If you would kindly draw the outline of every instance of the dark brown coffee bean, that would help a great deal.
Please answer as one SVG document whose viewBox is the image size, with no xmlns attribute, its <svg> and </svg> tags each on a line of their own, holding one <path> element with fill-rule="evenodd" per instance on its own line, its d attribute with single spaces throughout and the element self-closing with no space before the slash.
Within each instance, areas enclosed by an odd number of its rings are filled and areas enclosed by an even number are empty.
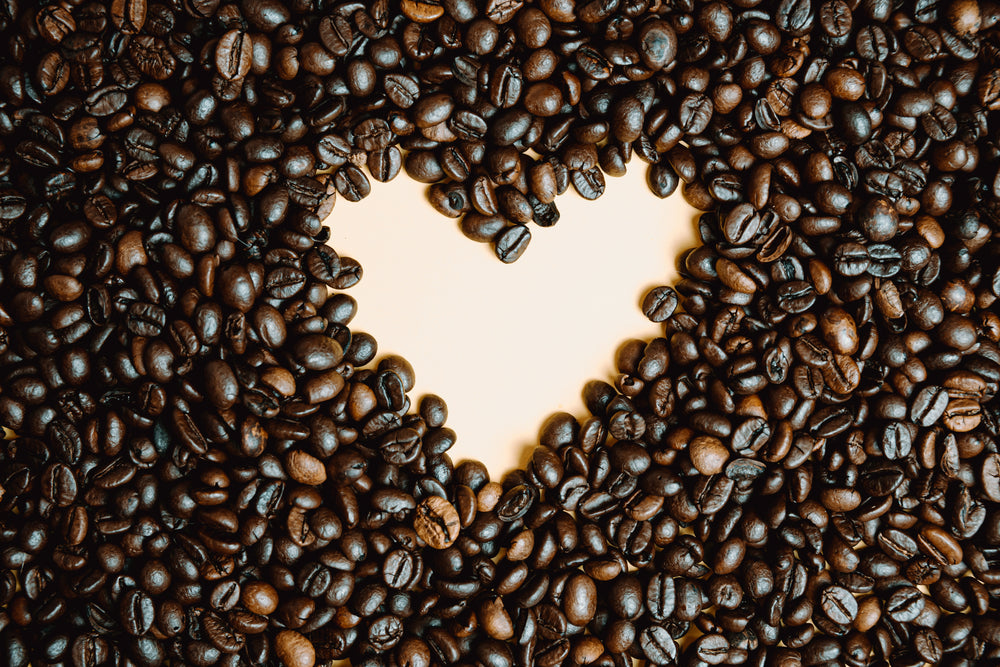
<svg viewBox="0 0 1000 667">
<path fill-rule="evenodd" d="M 137 34 L 141 32 L 145 24 L 147 13 L 147 5 L 145 0 L 115 0 L 111 6 L 110 15 L 115 27 L 126 34 Z"/>
<path fill-rule="evenodd" d="M 70 650 L 74 664 L 83 665 L 89 667 L 98 665 L 107 660 L 110 652 L 107 642 L 97 633 L 81 634 L 74 640 Z"/>
<path fill-rule="evenodd" d="M 499 232 L 495 238 L 494 245 L 495 253 L 500 260 L 505 263 L 511 263 L 519 259 L 526 249 L 531 238 L 530 232 L 525 225 L 510 225 Z"/>
<path fill-rule="evenodd" d="M 574 170 L 571 175 L 571 180 L 575 190 L 585 199 L 592 200 L 599 198 L 605 192 L 605 181 L 602 173 L 598 167 L 594 167 L 585 171 Z"/>
<path fill-rule="evenodd" d="M 649 661 L 655 664 L 668 664 L 676 659 L 678 649 L 675 640 L 667 629 L 660 625 L 650 625 L 641 632 L 639 638 L 639 643 L 643 653 Z"/>
<path fill-rule="evenodd" d="M 303 337 L 295 344 L 293 352 L 297 361 L 307 369 L 315 371 L 324 371 L 335 367 L 343 358 L 343 351 L 340 345 L 333 339 L 323 335 L 314 334 Z"/>
<path fill-rule="evenodd" d="M 141 591 L 133 589 L 123 594 L 120 605 L 121 618 L 124 629 L 131 635 L 138 636 L 148 632 L 154 620 L 155 611 L 153 600 L 147 595 Z"/>
<path fill-rule="evenodd" d="M 737 206 L 726 215 L 722 230 L 727 241 L 735 245 L 742 245 L 753 239 L 757 234 L 760 227 L 761 220 L 750 204 L 743 203 Z"/>
<path fill-rule="evenodd" d="M 885 605 L 885 609 L 890 617 L 899 622 L 906 622 L 914 620 L 924 609 L 925 599 L 922 593 L 915 587 L 902 587 L 891 594 Z"/>
<path fill-rule="evenodd" d="M 847 589 L 837 586 L 830 586 L 821 593 L 821 605 L 824 612 L 831 620 L 841 624 L 850 624 L 858 614 L 858 604 L 856 599 Z"/>
<path fill-rule="evenodd" d="M 660 198 L 665 198 L 670 196 L 676 190 L 679 180 L 677 175 L 669 164 L 660 163 L 650 165 L 647 172 L 647 183 L 653 193 Z"/>
<path fill-rule="evenodd" d="M 43 497 L 59 507 L 67 507 L 73 504 L 76 499 L 78 491 L 77 481 L 71 469 L 63 463 L 54 463 L 49 466 L 41 476 L 41 489 Z"/>
<path fill-rule="evenodd" d="M 679 302 L 676 292 L 672 289 L 666 286 L 662 286 L 651 289 L 644 297 L 641 305 L 643 312 L 647 318 L 654 322 L 663 322 L 669 319 L 674 313 Z"/>
</svg>

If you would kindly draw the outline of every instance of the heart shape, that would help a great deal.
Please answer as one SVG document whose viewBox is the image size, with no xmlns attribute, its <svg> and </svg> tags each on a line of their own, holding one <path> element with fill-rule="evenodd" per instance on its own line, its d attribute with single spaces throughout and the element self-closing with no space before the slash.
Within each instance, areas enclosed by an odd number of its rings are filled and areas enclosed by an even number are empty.
<svg viewBox="0 0 1000 667">
<path fill-rule="evenodd" d="M 635 165 L 624 177 L 609 179 L 604 196 L 588 202 L 570 192 L 558 200 L 563 220 L 553 229 L 536 229 L 528 251 L 513 265 L 499 263 L 487 246 L 478 253 L 450 222 L 423 200 L 421 185 L 404 177 L 373 185 L 372 195 L 357 203 L 340 202 L 325 223 L 331 230 L 330 244 L 361 262 L 365 269 L 363 279 L 348 291 L 360 304 L 351 328 L 375 334 L 382 352 L 400 353 L 414 365 L 417 380 L 412 397 L 433 391 L 448 400 L 448 424 L 460 435 L 451 457 L 482 460 L 496 480 L 515 467 L 523 466 L 537 440 L 538 427 L 551 410 L 568 411 L 582 418 L 585 412 L 579 391 L 593 377 L 613 382 L 616 374 L 611 353 L 625 339 L 650 339 L 662 334 L 662 328 L 645 318 L 637 305 L 650 286 L 674 282 L 675 257 L 695 244 L 693 219 L 696 212 L 679 195 L 661 201 L 649 192 L 641 166 Z"/>
</svg>

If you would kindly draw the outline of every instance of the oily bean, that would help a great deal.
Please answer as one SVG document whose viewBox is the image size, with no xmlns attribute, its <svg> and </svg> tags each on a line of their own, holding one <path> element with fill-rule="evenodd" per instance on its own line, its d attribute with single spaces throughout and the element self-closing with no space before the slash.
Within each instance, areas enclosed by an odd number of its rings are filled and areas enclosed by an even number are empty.
<svg viewBox="0 0 1000 667">
<path fill-rule="evenodd" d="M 896 590 L 888 599 L 885 604 L 885 610 L 892 619 L 901 622 L 905 622 L 915 619 L 924 608 L 925 599 L 922 593 L 916 587 L 904 587 Z"/>
<path fill-rule="evenodd" d="M 398 149 L 394 146 L 380 151 L 369 153 L 367 165 L 372 177 L 379 182 L 388 182 L 398 175 L 402 167 L 402 155 Z"/>
<path fill-rule="evenodd" d="M 526 249 L 531 238 L 530 232 L 525 225 L 511 225 L 506 227 L 496 235 L 494 242 L 494 249 L 495 253 L 500 260 L 505 263 L 511 263 L 517 260 L 523 253 Z"/>
<path fill-rule="evenodd" d="M 726 662 L 728 653 L 730 648 L 729 642 L 720 634 L 707 634 L 699 638 L 693 646 L 694 653 L 703 661 L 708 664 L 722 664 Z"/>
<path fill-rule="evenodd" d="M 138 34 L 144 26 L 147 14 L 147 3 L 143 0 L 116 0 L 112 3 L 110 11 L 111 19 L 117 29 L 126 34 Z"/>
<path fill-rule="evenodd" d="M 338 169 L 334 176 L 334 181 L 337 193 L 349 201 L 356 202 L 366 197 L 371 191 L 371 185 L 366 175 L 357 167 L 349 163 Z"/>
<path fill-rule="evenodd" d="M 659 163 L 649 165 L 647 172 L 647 183 L 650 189 L 657 197 L 664 198 L 668 197 L 675 191 L 679 181 L 677 174 L 668 164 Z"/>
<path fill-rule="evenodd" d="M 824 612 L 830 619 L 838 623 L 845 624 L 851 623 L 858 614 L 858 603 L 855 597 L 845 588 L 838 586 L 831 586 L 824 590 L 821 596 L 821 606 Z"/>
<path fill-rule="evenodd" d="M 314 334 L 305 336 L 298 340 L 293 349 L 293 354 L 296 360 L 306 369 L 314 371 L 324 371 L 335 367 L 343 358 L 344 353 L 342 348 L 336 340 L 323 335 Z"/>
<path fill-rule="evenodd" d="M 674 313 L 679 302 L 676 292 L 672 289 L 664 286 L 654 288 L 645 294 L 641 305 L 642 310 L 648 319 L 654 322 L 663 322 L 669 319 Z"/>
<path fill-rule="evenodd" d="M 669 664 L 675 660 L 678 652 L 676 641 L 665 627 L 658 625 L 650 625 L 640 633 L 639 642 L 642 652 L 649 661 L 655 664 Z"/>
<path fill-rule="evenodd" d="M 587 170 L 574 170 L 571 175 L 571 181 L 577 193 L 585 199 L 592 200 L 599 198 L 605 192 L 605 181 L 602 173 L 599 168 L 595 167 Z"/>
<path fill-rule="evenodd" d="M 269 615 L 277 608 L 278 602 L 278 594 L 272 586 L 263 582 L 250 582 L 245 584 L 241 588 L 241 603 L 252 613 L 263 615 Z"/>
<path fill-rule="evenodd" d="M 591 620 L 596 612 L 597 602 L 597 590 L 592 580 L 586 574 L 576 574 L 567 582 L 564 594 L 564 610 L 567 620 L 577 626 L 583 626 Z"/>
<path fill-rule="evenodd" d="M 956 565 L 962 561 L 963 555 L 961 547 L 954 537 L 945 530 L 935 526 L 926 526 L 921 531 L 918 537 L 918 543 L 921 549 L 933 559 L 943 564 Z"/>
<path fill-rule="evenodd" d="M 848 394 L 859 386 L 861 374 L 858 366 L 849 355 L 834 355 L 830 364 L 822 369 L 823 378 L 829 388 L 839 394 Z"/>
<path fill-rule="evenodd" d="M 943 416 L 949 403 L 947 391 L 943 387 L 929 386 L 924 388 L 916 395 L 910 409 L 910 417 L 916 422 L 923 426 L 930 426 Z"/>
<path fill-rule="evenodd" d="M 914 639 L 914 649 L 919 656 L 926 661 L 933 662 L 940 660 L 943 653 L 943 645 L 941 640 L 937 633 L 930 629 L 921 629 L 917 633 Z"/>
<path fill-rule="evenodd" d="M 75 501 L 78 491 L 78 484 L 75 476 L 70 468 L 66 464 L 56 463 L 49 466 L 41 477 L 41 489 L 43 497 L 60 507 L 68 507 Z"/>
<path fill-rule="evenodd" d="M 489 90 L 491 103 L 495 106 L 501 108 L 509 108 L 515 105 L 521 97 L 523 86 L 523 74 L 516 66 L 509 64 L 504 64 L 491 74 Z"/>
<path fill-rule="evenodd" d="M 141 635 L 148 631 L 154 620 L 155 611 L 153 600 L 142 591 L 132 589 L 123 595 L 120 605 L 122 622 L 125 630 L 130 634 L 136 636 Z"/>
<path fill-rule="evenodd" d="M 727 241 L 735 245 L 745 244 L 755 237 L 760 227 L 761 220 L 751 205 L 745 203 L 737 206 L 728 213 L 724 221 L 722 231 Z"/>
</svg>

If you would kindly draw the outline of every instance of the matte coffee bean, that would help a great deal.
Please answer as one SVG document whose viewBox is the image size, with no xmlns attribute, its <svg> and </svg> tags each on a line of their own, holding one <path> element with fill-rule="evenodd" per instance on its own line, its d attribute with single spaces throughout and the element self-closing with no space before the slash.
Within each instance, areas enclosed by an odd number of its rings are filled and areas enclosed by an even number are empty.
<svg viewBox="0 0 1000 667">
<path fill-rule="evenodd" d="M 312 667 L 315 663 L 316 658 L 315 649 L 310 641 L 304 635 L 292 630 L 283 630 L 278 634 L 274 644 L 276 655 L 286 667 Z"/>
<path fill-rule="evenodd" d="M 728 450 L 718 439 L 710 436 L 699 436 L 693 440 L 689 446 L 692 464 L 703 474 L 716 474 L 721 472 L 729 456 Z"/>
<path fill-rule="evenodd" d="M 321 461 L 308 453 L 293 449 L 286 457 L 286 468 L 289 476 L 300 483 L 315 486 L 322 484 L 327 478 L 326 469 Z"/>
<path fill-rule="evenodd" d="M 429 496 L 420 503 L 415 510 L 414 529 L 419 537 L 434 549 L 443 549 L 451 545 L 458 536 L 460 528 L 460 521 L 458 513 L 452 505 L 446 500 L 437 496 Z"/>
</svg>

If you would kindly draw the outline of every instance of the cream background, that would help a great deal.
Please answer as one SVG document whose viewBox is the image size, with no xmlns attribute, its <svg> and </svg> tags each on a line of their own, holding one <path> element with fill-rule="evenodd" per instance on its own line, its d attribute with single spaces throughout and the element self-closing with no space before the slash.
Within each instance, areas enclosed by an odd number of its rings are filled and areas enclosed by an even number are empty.
<svg viewBox="0 0 1000 667">
<path fill-rule="evenodd" d="M 663 201 L 645 188 L 645 164 L 634 160 L 626 177 L 608 179 L 606 194 L 594 202 L 581 199 L 572 188 L 557 200 L 562 219 L 551 229 L 530 225 L 532 238 L 526 252 L 512 265 L 501 264 L 488 244 L 477 244 L 462 235 L 455 220 L 440 215 L 426 202 L 425 187 L 402 174 L 389 183 L 374 183 L 371 195 L 357 204 L 340 199 L 326 222 L 331 228 L 331 247 L 360 261 L 365 272 L 359 284 L 348 291 L 360 304 L 351 328 L 372 334 L 379 342 L 379 358 L 388 353 L 402 354 L 415 366 L 417 384 L 411 395 L 414 405 L 423 393 L 440 394 L 450 407 L 447 425 L 458 433 L 457 444 L 449 453 L 454 461 L 473 457 L 485 462 L 494 480 L 525 459 L 544 419 L 555 410 L 586 416 L 581 394 L 585 382 L 597 378 L 614 381 L 614 352 L 625 339 L 656 337 L 662 328 L 646 320 L 638 307 L 643 294 L 652 285 L 673 283 L 677 256 L 695 243 L 695 212 L 678 193 Z"/>
</svg>

